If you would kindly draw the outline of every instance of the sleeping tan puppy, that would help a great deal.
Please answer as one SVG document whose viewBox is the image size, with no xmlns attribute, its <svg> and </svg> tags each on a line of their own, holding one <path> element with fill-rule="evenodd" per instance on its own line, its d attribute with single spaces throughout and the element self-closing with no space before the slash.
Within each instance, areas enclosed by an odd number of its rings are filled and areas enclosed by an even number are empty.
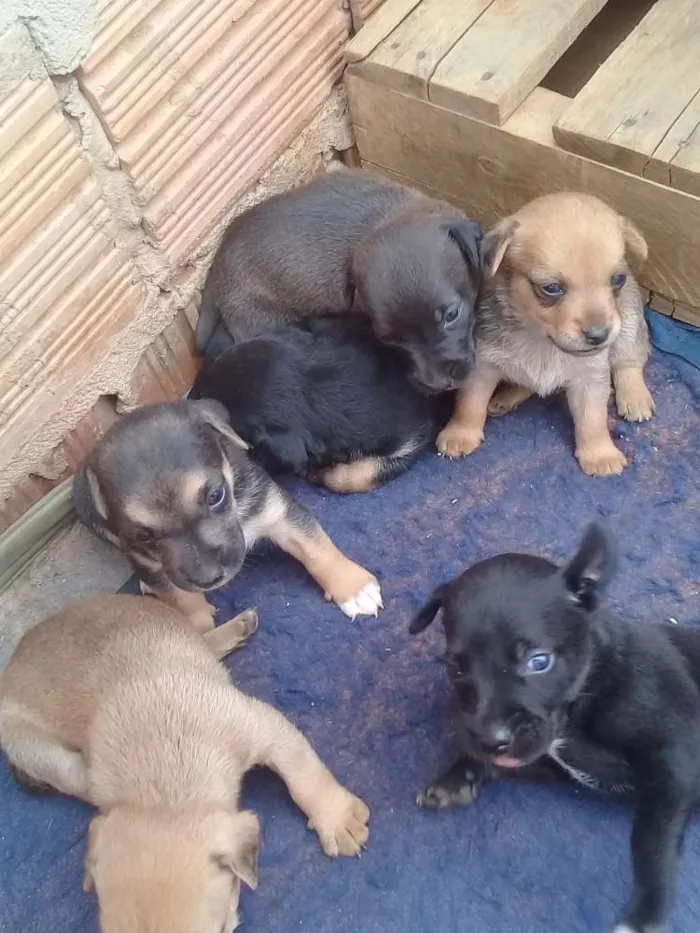
<svg viewBox="0 0 700 933">
<path fill-rule="evenodd" d="M 539 197 L 514 215 L 501 221 L 484 239 L 484 258 L 489 280 L 477 320 L 475 365 L 458 395 L 453 418 L 438 437 L 438 451 L 449 457 L 470 454 L 482 442 L 487 414 L 504 414 L 533 394 L 543 396 L 565 389 L 575 428 L 576 458 L 587 475 L 619 474 L 627 464 L 624 454 L 615 446 L 608 428 L 608 403 L 612 376 L 619 415 L 631 421 L 647 421 L 654 413 L 654 403 L 644 381 L 643 370 L 649 354 L 649 343 L 640 291 L 630 271 L 628 259 L 643 261 L 648 253 L 644 238 L 632 223 L 593 196 L 568 192 Z M 509 384 L 493 396 L 500 383 Z"/>
<path fill-rule="evenodd" d="M 51 617 L 24 635 L 0 682 L 0 742 L 19 781 L 35 788 L 49 787 L 87 801 L 100 809 L 90 826 L 84 888 L 97 890 L 102 933 L 231 933 L 237 926 L 241 882 L 256 888 L 259 827 L 255 814 L 237 810 L 243 774 L 257 764 L 275 769 L 317 833 L 324 851 L 330 856 L 357 855 L 368 837 L 366 804 L 339 785 L 298 730 L 277 710 L 236 690 L 217 658 L 242 645 L 256 625 L 255 614 L 248 611 L 202 637 L 180 612 L 152 598 L 116 595 L 82 601 Z"/>
</svg>

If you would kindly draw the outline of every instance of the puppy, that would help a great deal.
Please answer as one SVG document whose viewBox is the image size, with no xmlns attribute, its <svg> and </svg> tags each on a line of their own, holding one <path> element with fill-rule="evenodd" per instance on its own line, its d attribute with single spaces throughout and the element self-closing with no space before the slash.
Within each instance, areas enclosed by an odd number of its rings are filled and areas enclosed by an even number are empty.
<svg viewBox="0 0 700 933">
<path fill-rule="evenodd" d="M 447 422 L 453 401 L 450 394 L 426 396 L 408 381 L 409 361 L 402 351 L 379 343 L 368 319 L 351 313 L 346 316 L 325 316 L 278 328 L 238 345 L 228 334 L 211 345 L 192 393 L 217 400 L 226 406 L 233 429 L 249 444 L 251 455 L 271 472 L 288 472 L 311 477 L 335 492 L 360 492 L 373 488 L 404 470 L 434 441 L 440 428 Z"/>
<path fill-rule="evenodd" d="M 338 550 L 309 511 L 278 486 L 246 453 L 246 445 L 228 424 L 225 409 L 215 401 L 186 401 L 146 406 L 124 416 L 112 426 L 75 479 L 74 504 L 79 517 L 92 530 L 118 547 L 132 562 L 143 583 L 142 588 L 183 611 L 201 632 L 213 628 L 213 611 L 203 593 L 227 584 L 239 571 L 247 552 L 259 539 L 268 538 L 298 560 L 346 615 L 375 614 L 383 604 L 377 579 Z"/>
<path fill-rule="evenodd" d="M 275 709 L 238 691 L 217 658 L 240 646 L 255 627 L 255 613 L 245 613 L 201 638 L 179 611 L 146 597 L 114 595 L 81 601 L 25 633 L 0 680 L 0 743 L 18 779 L 33 789 L 52 789 L 81 798 L 100 809 L 90 826 L 83 888 L 97 890 L 102 933 L 231 933 L 237 926 L 241 883 L 258 887 L 259 822 L 254 814 L 237 810 L 243 776 L 252 766 L 263 765 L 275 769 L 317 833 L 327 855 L 357 855 L 368 838 L 366 804 L 337 783 L 299 731 Z"/>
<path fill-rule="evenodd" d="M 632 838 L 634 890 L 614 933 L 664 933 L 671 908 L 680 849 L 688 817 L 700 798 L 700 628 L 631 622 L 601 607 L 601 597 L 617 566 L 613 543 L 601 525 L 591 525 L 573 559 L 562 568 L 538 557 L 508 553 L 480 562 L 438 591 L 411 624 L 411 633 L 423 631 L 442 608 L 447 643 L 446 662 L 460 714 L 462 740 L 467 754 L 445 775 L 419 795 L 419 804 L 438 807 L 470 803 L 483 783 L 501 773 L 523 777 L 566 776 L 597 790 L 634 794 L 636 805 Z"/>
<path fill-rule="evenodd" d="M 481 279 L 479 248 L 482 228 L 449 205 L 362 171 L 343 171 L 322 176 L 304 186 L 259 203 L 236 218 L 225 233 L 205 284 L 195 337 L 202 352 L 221 321 L 237 341 L 250 338 L 271 327 L 310 316 L 356 310 L 368 315 L 378 338 L 388 345 L 401 347 L 410 357 L 412 378 L 428 392 L 453 389 L 465 379 L 473 353 L 473 310 Z"/>
<path fill-rule="evenodd" d="M 585 473 L 592 475 L 620 474 L 627 462 L 623 453 L 612 443 L 607 420 L 611 373 L 619 415 L 631 421 L 648 421 L 655 407 L 642 375 L 650 348 L 640 291 L 628 267 L 628 259 L 645 260 L 648 246 L 634 225 L 595 197 L 574 193 L 562 193 L 540 197 L 497 225 L 484 239 L 483 250 L 488 281 L 478 314 L 476 363 L 458 397 L 453 418 L 437 439 L 439 452 L 451 457 L 472 453 L 482 441 L 487 413 L 503 414 L 534 393 L 543 397 L 564 388 L 574 422 L 577 460 Z M 511 384 L 491 399 L 500 382 Z"/>
</svg>

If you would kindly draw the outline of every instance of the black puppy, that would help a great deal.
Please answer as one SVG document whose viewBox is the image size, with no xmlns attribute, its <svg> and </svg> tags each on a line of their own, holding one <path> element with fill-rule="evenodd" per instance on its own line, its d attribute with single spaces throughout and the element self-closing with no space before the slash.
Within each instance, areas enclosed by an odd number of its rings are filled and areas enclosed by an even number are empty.
<svg viewBox="0 0 700 933">
<path fill-rule="evenodd" d="M 471 802 L 482 783 L 504 772 L 521 776 L 569 776 L 590 787 L 605 791 L 631 793 L 636 801 L 632 846 L 634 891 L 614 933 L 663 933 L 671 907 L 681 844 L 688 818 L 700 795 L 700 629 L 669 624 L 635 624 L 599 607 L 601 596 L 616 567 L 612 541 L 601 525 L 590 526 L 575 557 L 563 569 L 539 557 L 506 553 L 477 564 L 437 592 L 410 625 L 412 634 L 424 630 L 442 608 L 447 642 L 446 662 L 463 724 L 461 732 L 467 753 L 449 772 L 419 795 L 420 805 L 441 807 Z"/>
<path fill-rule="evenodd" d="M 252 456 L 271 472 L 289 472 L 319 480 L 335 492 L 358 492 L 373 488 L 407 468 L 433 441 L 450 416 L 453 394 L 425 395 L 409 382 L 410 360 L 401 350 L 384 345 L 375 338 L 370 323 L 364 316 L 325 316 L 278 328 L 239 344 L 219 329 L 207 352 L 192 395 L 218 400 L 226 406 L 234 429 L 250 446 Z"/>
<path fill-rule="evenodd" d="M 195 336 L 199 350 L 204 351 L 220 321 L 238 342 L 276 326 L 329 313 L 360 312 L 368 315 L 378 339 L 391 346 L 399 345 L 410 355 L 413 378 L 430 392 L 452 390 L 464 381 L 474 354 L 472 315 L 481 281 L 481 226 L 447 204 L 366 172 L 342 171 L 323 176 L 306 185 L 265 200 L 236 217 L 227 230 L 207 277 Z"/>
</svg>

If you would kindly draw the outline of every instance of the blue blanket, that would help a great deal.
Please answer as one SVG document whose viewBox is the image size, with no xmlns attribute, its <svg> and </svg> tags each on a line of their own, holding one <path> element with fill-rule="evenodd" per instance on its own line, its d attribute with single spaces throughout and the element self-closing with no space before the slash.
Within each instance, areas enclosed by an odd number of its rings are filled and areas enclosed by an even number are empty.
<svg viewBox="0 0 700 933">
<path fill-rule="evenodd" d="M 295 480 L 289 484 L 315 512 L 337 544 L 380 576 L 386 607 L 380 618 L 350 621 L 326 602 L 300 567 L 280 552 L 262 551 L 252 557 L 235 584 L 216 598 L 226 615 L 255 604 L 260 608 L 260 631 L 227 663 L 240 687 L 284 710 L 305 732 L 336 775 L 369 803 L 372 810 L 370 844 L 360 860 L 327 860 L 277 778 L 260 771 L 247 778 L 244 803 L 261 814 L 263 834 L 259 890 L 242 895 L 244 930 L 314 933 L 607 933 L 630 890 L 630 807 L 570 786 L 555 788 L 504 781 L 485 790 L 474 807 L 452 812 L 421 811 L 413 804 L 417 790 L 450 763 L 454 753 L 448 687 L 441 663 L 442 637 L 438 624 L 416 640 L 406 635 L 410 616 L 434 587 L 477 559 L 505 550 L 525 550 L 563 560 L 575 548 L 584 525 L 597 514 L 607 517 L 618 535 L 623 559 L 610 601 L 632 617 L 700 622 L 700 373 L 682 359 L 655 351 L 647 373 L 658 407 L 655 420 L 639 427 L 612 419 L 613 433 L 631 461 L 621 478 L 589 479 L 579 471 L 572 452 L 572 425 L 563 400 L 532 401 L 505 418 L 489 422 L 484 447 L 462 462 L 445 462 L 431 453 L 402 478 L 371 494 L 342 498 Z M 89 807 L 68 798 L 27 796 L 0 767 L 0 931 L 6 933 L 93 933 L 97 929 L 94 897 L 80 890 Z M 671 933 L 696 933 L 700 928 L 700 818 L 690 830 Z"/>
</svg>

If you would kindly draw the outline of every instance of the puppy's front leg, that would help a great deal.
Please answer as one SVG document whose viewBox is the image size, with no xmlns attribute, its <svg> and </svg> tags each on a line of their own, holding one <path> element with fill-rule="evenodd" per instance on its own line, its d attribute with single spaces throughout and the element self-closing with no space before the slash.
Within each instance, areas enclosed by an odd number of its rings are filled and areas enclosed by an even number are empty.
<svg viewBox="0 0 700 933">
<path fill-rule="evenodd" d="M 649 771 L 646 786 L 640 791 L 632 835 L 632 853 L 634 876 L 634 891 L 630 902 L 613 933 L 663 933 L 671 909 L 682 840 L 692 807 L 692 797 L 687 788 L 676 786 L 676 782 L 665 774 L 651 784 Z"/>
<path fill-rule="evenodd" d="M 180 610 L 189 619 L 196 631 L 203 633 L 210 631 L 214 628 L 214 618 L 216 610 L 208 603 L 203 592 L 199 591 L 186 591 L 176 587 L 162 574 L 147 576 L 142 573 L 140 583 L 141 592 L 145 595 L 152 595 L 168 605 Z"/>
<path fill-rule="evenodd" d="M 331 857 L 359 855 L 368 838 L 369 809 L 364 802 L 338 783 L 332 774 L 324 765 L 306 738 L 276 709 L 258 700 L 236 692 L 245 708 L 236 714 L 236 726 L 238 730 L 248 726 L 238 737 L 238 747 L 247 746 L 249 767 L 260 765 L 271 768 L 281 777 L 295 802 L 308 818 L 308 826 L 316 831 L 324 852 Z"/>
<path fill-rule="evenodd" d="M 281 507 L 277 511 L 275 518 L 264 531 L 265 535 L 300 562 L 323 589 L 327 598 L 335 601 L 343 612 L 352 619 L 361 614 L 376 616 L 379 609 L 383 607 L 379 583 L 371 573 L 345 556 L 333 543 L 310 512 L 279 488 L 274 488 L 268 495 L 277 497 Z"/>
<path fill-rule="evenodd" d="M 468 757 L 462 757 L 448 771 L 418 794 L 416 802 L 420 806 L 440 809 L 444 808 L 467 805 L 473 803 L 481 786 L 489 780 L 495 773 L 484 765 Z"/>
<path fill-rule="evenodd" d="M 610 349 L 610 361 L 618 414 L 627 420 L 639 422 L 649 420 L 653 415 L 655 408 L 654 401 L 644 381 L 644 368 L 651 350 L 648 329 L 644 319 L 643 306 L 640 293 L 635 283 L 629 281 L 622 291 L 621 310 L 622 324 L 620 334 Z"/>
<path fill-rule="evenodd" d="M 450 421 L 437 437 L 437 450 L 443 455 L 451 458 L 470 454 L 480 445 L 484 438 L 484 428 L 491 399 L 502 377 L 500 370 L 477 360 L 463 387 L 458 390 L 454 410 Z"/>
<path fill-rule="evenodd" d="M 574 422 L 576 447 L 576 456 L 583 471 L 589 475 L 608 475 L 621 473 L 627 463 L 626 457 L 615 445 L 609 432 L 607 405 L 610 393 L 609 381 L 600 378 L 589 383 L 575 383 L 567 388 L 567 398 Z"/>
</svg>

